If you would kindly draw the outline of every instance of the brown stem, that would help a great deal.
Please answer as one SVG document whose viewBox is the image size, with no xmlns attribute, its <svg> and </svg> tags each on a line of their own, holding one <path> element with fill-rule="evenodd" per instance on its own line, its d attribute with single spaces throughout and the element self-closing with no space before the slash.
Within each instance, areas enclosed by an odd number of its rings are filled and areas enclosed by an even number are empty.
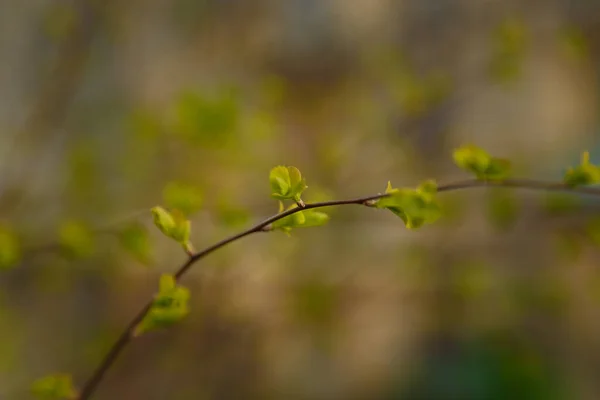
<svg viewBox="0 0 600 400">
<path fill-rule="evenodd" d="M 198 261 L 213 252 L 233 242 L 257 232 L 264 232 L 266 228 L 276 221 L 300 211 L 317 208 L 346 205 L 363 205 L 372 206 L 375 200 L 389 196 L 385 194 L 377 194 L 375 195 L 345 200 L 338 200 L 304 204 L 302 208 L 293 208 L 272 216 L 253 226 L 244 231 L 224 239 L 198 252 L 191 254 L 187 261 L 177 270 L 174 276 L 178 280 Z M 571 187 L 561 183 L 550 182 L 522 179 L 508 179 L 501 181 L 467 180 L 439 186 L 437 192 L 448 192 L 471 188 L 498 187 L 526 189 L 542 191 L 560 191 L 581 194 L 600 196 L 600 187 Z M 77 400 L 87 400 L 94 392 L 106 373 L 114 363 L 125 347 L 134 337 L 135 328 L 143 319 L 152 306 L 152 301 L 149 301 L 130 322 L 102 360 L 89 379 L 85 382 Z"/>
</svg>

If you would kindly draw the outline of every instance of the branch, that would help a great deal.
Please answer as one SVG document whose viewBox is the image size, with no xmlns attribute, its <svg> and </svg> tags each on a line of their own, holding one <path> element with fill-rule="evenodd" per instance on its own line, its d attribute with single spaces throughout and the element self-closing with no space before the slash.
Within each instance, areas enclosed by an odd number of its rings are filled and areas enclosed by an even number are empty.
<svg viewBox="0 0 600 400">
<path fill-rule="evenodd" d="M 189 256 L 188 260 L 177 270 L 174 276 L 178 281 L 198 261 L 213 252 L 231 243 L 257 232 L 263 232 L 274 222 L 288 216 L 304 210 L 335 206 L 350 205 L 357 205 L 372 206 L 372 201 L 389 196 L 388 194 L 378 194 L 369 196 L 345 200 L 339 200 L 311 203 L 279 213 L 270 217 L 240 233 L 233 235 Z M 563 192 L 596 196 L 600 196 L 600 187 L 574 187 L 561 183 L 522 179 L 507 179 L 500 181 L 466 180 L 439 186 L 437 192 L 444 192 L 456 191 L 471 188 L 498 187 L 524 189 L 540 191 Z M 87 400 L 95 391 L 105 374 L 109 370 L 123 350 L 134 337 L 134 332 L 137 326 L 144 318 L 149 311 L 153 304 L 151 299 L 130 322 L 102 360 L 91 376 L 83 386 L 77 400 Z"/>
</svg>

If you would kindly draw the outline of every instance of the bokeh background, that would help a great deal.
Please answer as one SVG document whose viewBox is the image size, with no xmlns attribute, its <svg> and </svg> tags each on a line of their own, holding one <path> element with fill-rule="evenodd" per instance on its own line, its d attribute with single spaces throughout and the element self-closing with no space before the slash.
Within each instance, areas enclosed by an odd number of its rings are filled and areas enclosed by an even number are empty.
<svg viewBox="0 0 600 400">
<path fill-rule="evenodd" d="M 600 161 L 600 2 L 593 0 L 320 0 L 128 0 L 3 0 L 0 6 L 0 258 L 5 268 L 0 273 L 0 399 L 28 399 L 31 382 L 43 375 L 62 371 L 72 373 L 76 384 L 82 384 L 126 324 L 154 292 L 159 274 L 173 272 L 187 256 L 153 227 L 149 208 L 183 201 L 196 210 L 192 215 L 192 243 L 200 249 L 277 211 L 277 202 L 269 197 L 268 171 L 277 164 L 296 165 L 307 178 L 306 201 L 377 194 L 390 179 L 395 186 L 413 186 L 430 177 L 444 184 L 465 177 L 452 163 L 452 149 L 469 142 L 512 160 L 516 176 L 559 181 L 567 166 L 578 163 L 580 152 L 589 149 L 593 160 Z M 519 191 L 478 189 L 441 195 L 445 216 L 436 224 L 411 232 L 391 213 L 352 206 L 328 210 L 332 218 L 328 226 L 294 231 L 290 237 L 278 232 L 251 236 L 202 260 L 181 282 L 192 291 L 192 312 L 186 320 L 170 330 L 151 333 L 132 342 L 107 375 L 94 399 L 397 399 L 418 400 L 467 399 L 600 399 L 600 227 L 597 199 Z"/>
</svg>

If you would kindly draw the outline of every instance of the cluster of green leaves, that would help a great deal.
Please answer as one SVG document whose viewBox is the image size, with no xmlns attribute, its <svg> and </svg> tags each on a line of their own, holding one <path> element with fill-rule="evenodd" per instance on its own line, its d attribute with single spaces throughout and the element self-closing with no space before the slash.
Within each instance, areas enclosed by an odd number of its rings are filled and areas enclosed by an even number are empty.
<svg viewBox="0 0 600 400">
<path fill-rule="evenodd" d="M 305 180 L 301 175 L 300 171 L 296 167 L 290 166 L 277 166 L 270 171 L 269 179 L 272 191 L 271 196 L 276 199 L 283 200 L 289 199 L 293 200 L 297 203 L 302 204 L 301 195 L 302 193 L 307 187 Z"/>
<path fill-rule="evenodd" d="M 506 178 L 510 175 L 511 167 L 510 161 L 505 159 L 493 157 L 483 149 L 472 145 L 466 145 L 455 150 L 453 154 L 453 159 L 458 166 L 466 171 L 475 175 L 477 179 L 486 180 L 501 180 Z"/>
<path fill-rule="evenodd" d="M 63 373 L 59 373 L 43 377 L 34 382 L 32 386 L 32 394 L 41 400 L 67 400 L 76 399 L 78 395 L 76 390 L 74 387 L 71 375 Z"/>
<path fill-rule="evenodd" d="M 582 153 L 581 164 L 575 167 L 570 167 L 566 172 L 563 180 L 565 184 L 571 187 L 595 184 L 600 183 L 600 167 L 590 163 L 589 158 L 589 152 Z"/>
<path fill-rule="evenodd" d="M 408 229 L 415 229 L 427 224 L 435 222 L 441 215 L 441 209 L 436 199 L 437 190 L 437 186 L 436 182 L 432 180 L 427 180 L 415 189 L 407 188 L 398 189 L 393 187 L 389 181 L 385 193 L 389 195 L 376 201 L 374 207 L 387 209 L 402 219 Z"/>
<path fill-rule="evenodd" d="M 159 283 L 159 289 L 154 299 L 150 309 L 142 321 L 136 328 L 134 334 L 136 336 L 148 331 L 168 327 L 180 321 L 189 314 L 189 304 L 190 293 L 188 289 L 177 284 L 175 276 L 166 274 L 161 276 Z"/>
<path fill-rule="evenodd" d="M 308 187 L 298 168 L 291 166 L 277 166 L 270 171 L 269 178 L 271 189 L 271 196 L 279 201 L 279 213 L 286 211 L 282 200 L 292 200 L 296 203 L 291 205 L 288 209 L 293 209 L 306 206 L 300 196 L 307 187 Z M 280 219 L 271 224 L 269 228 L 273 230 L 281 230 L 288 234 L 293 228 L 322 226 L 328 222 L 329 216 L 325 213 L 318 211 L 309 209 L 300 211 Z"/>
</svg>

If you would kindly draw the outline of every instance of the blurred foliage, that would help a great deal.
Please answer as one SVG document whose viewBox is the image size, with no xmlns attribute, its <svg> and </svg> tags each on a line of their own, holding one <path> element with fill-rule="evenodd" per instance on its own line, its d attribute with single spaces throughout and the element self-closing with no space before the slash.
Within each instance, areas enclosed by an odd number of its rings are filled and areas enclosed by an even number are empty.
<svg viewBox="0 0 600 400">
<path fill-rule="evenodd" d="M 15 265 L 19 261 L 21 257 L 21 253 L 20 244 L 14 232 L 6 226 L 0 226 L 0 270 L 9 268 Z"/>
<path fill-rule="evenodd" d="M 512 227 L 515 223 L 518 217 L 518 213 L 519 209 L 515 195 L 511 190 L 496 188 L 492 188 L 487 191 L 487 214 L 488 218 L 494 226 L 502 230 L 506 230 Z"/>
<path fill-rule="evenodd" d="M 235 91 L 225 90 L 212 97 L 193 92 L 183 92 L 175 103 L 174 110 L 173 133 L 181 137 L 192 145 L 198 146 L 221 147 L 225 146 L 232 140 L 237 128 L 240 111 Z"/>
<path fill-rule="evenodd" d="M 147 265 L 152 263 L 152 248 L 146 227 L 138 223 L 133 223 L 128 225 L 119 232 L 119 236 L 120 242 L 124 250 L 133 256 L 137 260 L 143 264 Z"/>
<path fill-rule="evenodd" d="M 163 196 L 164 204 L 169 208 L 181 211 L 184 215 L 188 216 L 199 210 L 202 204 L 203 198 L 202 192 L 199 187 L 178 182 L 170 182 L 165 187 L 163 191 Z"/>
<path fill-rule="evenodd" d="M 459 148 L 454 151 L 453 156 L 455 163 L 461 168 L 475 175 L 478 179 L 491 180 L 508 178 L 511 167 L 509 160 L 493 157 L 488 154 L 485 150 L 473 145 L 467 145 Z"/>
<path fill-rule="evenodd" d="M 570 26 L 563 29 L 559 32 L 559 43 L 562 50 L 567 56 L 577 61 L 581 61 L 589 59 L 590 52 L 588 40 L 582 31 L 576 26 Z"/>
<path fill-rule="evenodd" d="M 37 398 L 41 400 L 69 400 L 77 398 L 77 394 L 74 388 L 72 378 L 69 374 L 56 374 L 41 378 L 35 382 L 32 387 L 32 391 Z"/>
<path fill-rule="evenodd" d="M 431 400 L 470 399 L 486 399 L 490 400 L 519 399 L 559 400 L 569 398 L 565 393 L 564 384 L 534 351 L 531 344 L 521 343 L 517 340 L 508 338 L 503 334 L 494 339 L 466 341 L 448 344 L 448 348 L 426 358 L 418 376 L 405 392 L 399 398 L 410 400 L 425 399 Z"/>
<path fill-rule="evenodd" d="M 491 50 L 492 54 L 490 68 L 492 77 L 503 83 L 513 82 L 517 78 L 521 76 L 528 43 L 528 36 L 527 27 L 521 19 L 514 17 L 509 17 L 498 26 L 493 33 L 491 43 Z"/>
<path fill-rule="evenodd" d="M 60 225 L 58 235 L 60 245 L 67 255 L 78 258 L 87 257 L 93 254 L 96 248 L 93 234 L 88 226 L 82 222 L 73 220 L 67 220 Z"/>
</svg>

